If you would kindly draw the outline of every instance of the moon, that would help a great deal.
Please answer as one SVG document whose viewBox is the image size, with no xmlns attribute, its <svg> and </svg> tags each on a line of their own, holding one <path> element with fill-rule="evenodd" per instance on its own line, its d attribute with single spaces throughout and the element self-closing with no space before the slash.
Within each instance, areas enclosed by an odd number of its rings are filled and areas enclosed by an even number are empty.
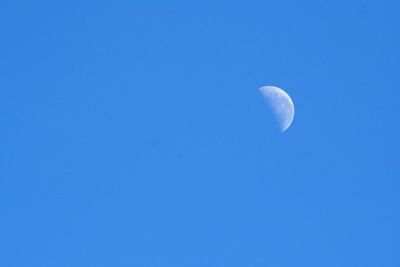
<svg viewBox="0 0 400 267">
<path fill-rule="evenodd" d="M 283 90 L 275 86 L 264 86 L 259 89 L 268 105 L 272 110 L 279 124 L 279 127 L 282 132 L 286 131 L 290 126 L 294 118 L 295 111 L 294 110 L 294 105 L 292 100 L 288 94 Z"/>
</svg>

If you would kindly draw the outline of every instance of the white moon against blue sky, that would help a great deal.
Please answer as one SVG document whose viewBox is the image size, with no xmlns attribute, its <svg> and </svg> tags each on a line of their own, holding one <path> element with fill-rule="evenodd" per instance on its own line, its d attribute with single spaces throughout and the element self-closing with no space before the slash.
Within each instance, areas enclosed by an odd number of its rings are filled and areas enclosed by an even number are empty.
<svg viewBox="0 0 400 267">
<path fill-rule="evenodd" d="M 288 94 L 283 90 L 275 86 L 264 86 L 259 89 L 268 105 L 271 109 L 275 116 L 279 124 L 279 127 L 282 132 L 286 131 L 290 126 L 294 118 L 294 105 L 292 100 Z"/>
</svg>

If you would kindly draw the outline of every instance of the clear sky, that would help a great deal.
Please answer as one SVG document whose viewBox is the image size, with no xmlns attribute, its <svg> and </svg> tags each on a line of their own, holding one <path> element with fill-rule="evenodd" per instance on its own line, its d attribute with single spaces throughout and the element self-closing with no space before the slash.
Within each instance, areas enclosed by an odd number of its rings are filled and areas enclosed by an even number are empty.
<svg viewBox="0 0 400 267">
<path fill-rule="evenodd" d="M 63 1 L 20 1 L 2 0 L 0 7 L 0 266 L 321 266 L 400 266 L 400 125 L 399 97 L 400 83 L 400 5 L 398 1 L 347 0 L 337 1 Z M 296 111 L 292 126 L 282 134 L 257 88 L 264 85 L 277 85 L 292 96 Z"/>
</svg>

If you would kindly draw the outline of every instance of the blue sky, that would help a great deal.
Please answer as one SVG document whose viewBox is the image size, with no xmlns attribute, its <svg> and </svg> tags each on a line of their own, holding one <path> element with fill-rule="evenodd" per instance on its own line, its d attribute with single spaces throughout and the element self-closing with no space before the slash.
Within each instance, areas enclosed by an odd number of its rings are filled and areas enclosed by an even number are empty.
<svg viewBox="0 0 400 267">
<path fill-rule="evenodd" d="M 399 4 L 395 1 L 169 1 L 4 1 L 0 2 L 0 213 L 0 266 L 400 266 L 400 214 L 399 113 L 400 65 Z M 276 85 L 288 92 L 294 101 L 296 113 L 292 126 L 281 134 L 258 89 L 262 85 Z"/>
</svg>

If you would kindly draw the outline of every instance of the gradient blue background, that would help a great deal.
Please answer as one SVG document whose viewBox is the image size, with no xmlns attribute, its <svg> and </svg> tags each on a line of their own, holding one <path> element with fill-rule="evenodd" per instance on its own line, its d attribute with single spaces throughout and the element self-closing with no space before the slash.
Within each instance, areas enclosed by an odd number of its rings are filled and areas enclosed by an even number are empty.
<svg viewBox="0 0 400 267">
<path fill-rule="evenodd" d="M 0 266 L 380 266 L 400 266 L 400 164 L 399 160 L 400 4 L 396 1 L 191 1 L 18 1 L 2 0 L 0 6 Z M 292 96 L 296 109 L 295 121 L 286 133 L 281 134 L 258 90 L 261 85 L 275 85 L 283 88 Z"/>
</svg>

